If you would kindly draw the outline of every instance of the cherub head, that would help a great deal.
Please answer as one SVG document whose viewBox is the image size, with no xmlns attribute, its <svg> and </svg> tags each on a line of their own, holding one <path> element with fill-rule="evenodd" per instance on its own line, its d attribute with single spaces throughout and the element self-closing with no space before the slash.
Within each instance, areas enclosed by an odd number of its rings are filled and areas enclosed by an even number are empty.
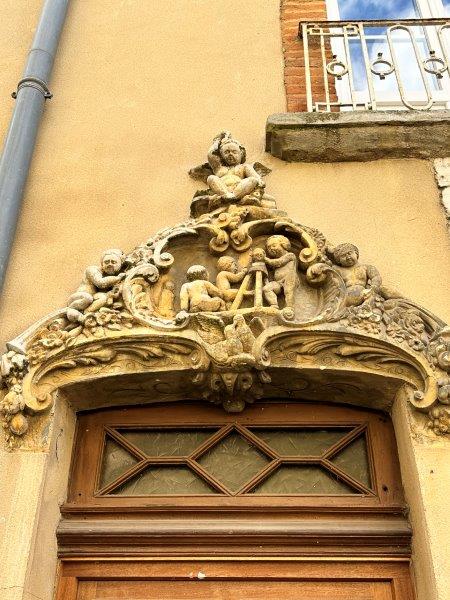
<svg viewBox="0 0 450 600">
<path fill-rule="evenodd" d="M 233 257 L 229 256 L 223 256 L 218 259 L 217 263 L 217 267 L 218 271 L 225 271 L 233 273 L 237 273 L 238 271 L 238 266 L 235 259 Z"/>
<path fill-rule="evenodd" d="M 110 249 L 105 251 L 102 255 L 101 260 L 101 268 L 103 273 L 109 276 L 118 274 L 122 266 L 125 257 L 121 250 L 117 249 Z"/>
<path fill-rule="evenodd" d="M 245 162 L 246 156 L 246 151 L 244 147 L 240 143 L 229 136 L 226 136 L 222 138 L 218 148 L 220 156 L 222 160 L 226 165 L 230 166 L 234 166 Z"/>
<path fill-rule="evenodd" d="M 332 253 L 337 264 L 344 267 L 351 267 L 355 265 L 358 261 L 359 256 L 359 252 L 358 248 L 354 245 L 349 243 L 338 244 Z"/>
<path fill-rule="evenodd" d="M 271 258 L 277 258 L 282 256 L 291 249 L 291 245 L 289 239 L 282 235 L 274 235 L 269 237 L 266 243 L 267 252 Z"/>
<path fill-rule="evenodd" d="M 200 265 L 193 265 L 187 270 L 186 277 L 189 282 L 197 280 L 204 280 L 209 281 L 209 275 L 207 270 L 204 266 Z"/>
<path fill-rule="evenodd" d="M 255 261 L 260 262 L 264 261 L 265 257 L 265 251 L 261 248 L 254 248 L 252 251 L 252 260 Z"/>
</svg>

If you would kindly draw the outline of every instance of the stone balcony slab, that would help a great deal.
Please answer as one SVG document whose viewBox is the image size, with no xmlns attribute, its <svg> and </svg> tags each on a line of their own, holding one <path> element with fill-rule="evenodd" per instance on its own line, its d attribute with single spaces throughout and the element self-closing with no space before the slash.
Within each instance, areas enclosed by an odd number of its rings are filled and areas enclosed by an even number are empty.
<svg viewBox="0 0 450 600">
<path fill-rule="evenodd" d="M 431 159 L 450 156 L 450 110 L 434 111 L 362 111 L 327 113 L 277 113 L 269 116 L 266 127 L 266 151 L 276 157 L 289 162 L 320 162 L 367 161 L 382 158 L 414 158 Z"/>
</svg>

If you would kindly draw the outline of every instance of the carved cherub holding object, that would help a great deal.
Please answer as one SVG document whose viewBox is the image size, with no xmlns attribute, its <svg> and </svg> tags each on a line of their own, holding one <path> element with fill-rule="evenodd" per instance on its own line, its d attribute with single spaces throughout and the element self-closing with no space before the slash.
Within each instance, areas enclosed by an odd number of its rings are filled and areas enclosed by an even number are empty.
<svg viewBox="0 0 450 600">
<path fill-rule="evenodd" d="M 241 282 L 246 274 L 247 270 L 246 268 L 240 269 L 235 259 L 230 256 L 221 256 L 217 262 L 217 267 L 218 273 L 216 277 L 216 285 L 221 291 L 224 299 L 227 303 L 231 303 L 235 298 L 238 292 L 238 289 L 232 289 L 232 284 Z"/>
<path fill-rule="evenodd" d="M 289 239 L 282 235 L 273 235 L 266 240 L 266 251 L 268 256 L 265 257 L 265 262 L 269 267 L 273 269 L 273 280 L 265 284 L 263 288 L 264 296 L 270 306 L 278 307 L 278 300 L 277 296 L 283 293 L 285 298 L 286 307 L 294 308 L 295 299 L 295 291 L 298 284 L 297 263 L 297 259 L 294 253 L 290 251 L 291 247 Z"/>
<path fill-rule="evenodd" d="M 83 323 L 85 319 L 85 313 L 90 313 L 95 312 L 109 303 L 112 298 L 110 291 L 123 280 L 126 275 L 125 273 L 120 273 L 124 260 L 124 256 L 121 250 L 115 249 L 111 249 L 104 252 L 101 258 L 101 266 L 91 266 L 86 269 L 84 280 L 76 292 L 69 297 L 66 313 L 68 320 L 73 323 Z"/>
<path fill-rule="evenodd" d="M 377 269 L 370 265 L 363 265 L 358 262 L 359 256 L 359 250 L 355 245 L 348 243 L 337 245 L 334 249 L 328 251 L 334 260 L 335 268 L 339 273 L 343 279 L 347 289 L 347 293 L 346 306 L 356 306 L 362 303 L 375 294 L 379 292 L 382 282 L 381 277 Z"/>
<path fill-rule="evenodd" d="M 226 203 L 239 202 L 243 204 L 254 204 L 259 205 L 266 185 L 261 177 L 271 171 L 259 163 L 252 165 L 246 162 L 246 148 L 232 137 L 231 133 L 225 130 L 215 137 L 207 155 L 208 162 L 190 170 L 189 174 L 195 179 L 200 179 L 206 182 L 217 200 L 216 205 Z"/>
<path fill-rule="evenodd" d="M 209 274 L 205 267 L 201 265 L 193 265 L 187 270 L 186 277 L 188 282 L 182 285 L 180 292 L 180 305 L 181 311 L 191 312 L 191 313 L 207 311 L 216 312 L 221 310 L 225 310 L 225 303 L 223 299 L 223 292 L 217 287 L 209 281 Z"/>
</svg>

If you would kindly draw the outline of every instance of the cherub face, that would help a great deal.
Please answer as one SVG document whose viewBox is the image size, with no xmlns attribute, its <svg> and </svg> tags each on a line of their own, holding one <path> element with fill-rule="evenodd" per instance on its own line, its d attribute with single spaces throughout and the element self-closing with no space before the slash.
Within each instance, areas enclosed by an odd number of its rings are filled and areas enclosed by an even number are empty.
<svg viewBox="0 0 450 600">
<path fill-rule="evenodd" d="M 227 165 L 232 166 L 240 164 L 241 160 L 241 151 L 239 147 L 235 142 L 229 142 L 222 145 L 220 149 L 221 156 Z"/>
<path fill-rule="evenodd" d="M 282 256 L 286 251 L 283 247 L 281 240 L 280 240 L 275 237 L 270 239 L 267 242 L 267 251 L 270 256 L 274 258 L 277 258 Z"/>
<path fill-rule="evenodd" d="M 120 272 L 121 265 L 121 261 L 117 255 L 111 254 L 106 254 L 103 258 L 101 267 L 103 272 L 107 275 L 115 275 Z"/>
<path fill-rule="evenodd" d="M 231 273 L 236 274 L 238 270 L 238 267 L 236 261 L 232 260 L 234 261 L 230 261 L 229 267 L 228 269 Z"/>
<path fill-rule="evenodd" d="M 255 248 L 252 253 L 253 260 L 259 261 L 263 261 L 264 259 L 264 253 L 263 249 L 259 248 Z"/>
<path fill-rule="evenodd" d="M 347 267 L 351 267 L 355 265 L 358 261 L 358 256 L 355 250 L 349 249 L 348 250 L 340 253 L 336 256 L 338 263 L 342 266 Z"/>
</svg>

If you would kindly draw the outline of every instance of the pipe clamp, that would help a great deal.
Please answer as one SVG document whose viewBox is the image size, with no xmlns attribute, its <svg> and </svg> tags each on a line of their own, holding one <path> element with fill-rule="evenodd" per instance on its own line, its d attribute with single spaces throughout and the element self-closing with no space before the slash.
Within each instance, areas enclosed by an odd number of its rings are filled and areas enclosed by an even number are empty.
<svg viewBox="0 0 450 600">
<path fill-rule="evenodd" d="M 17 91 L 11 93 L 11 95 L 15 100 L 21 88 L 26 87 L 31 87 L 40 91 L 43 95 L 45 99 L 51 99 L 53 96 L 49 89 L 44 81 L 36 77 L 30 77 L 32 76 L 23 78 L 19 81 L 17 87 Z"/>
</svg>

